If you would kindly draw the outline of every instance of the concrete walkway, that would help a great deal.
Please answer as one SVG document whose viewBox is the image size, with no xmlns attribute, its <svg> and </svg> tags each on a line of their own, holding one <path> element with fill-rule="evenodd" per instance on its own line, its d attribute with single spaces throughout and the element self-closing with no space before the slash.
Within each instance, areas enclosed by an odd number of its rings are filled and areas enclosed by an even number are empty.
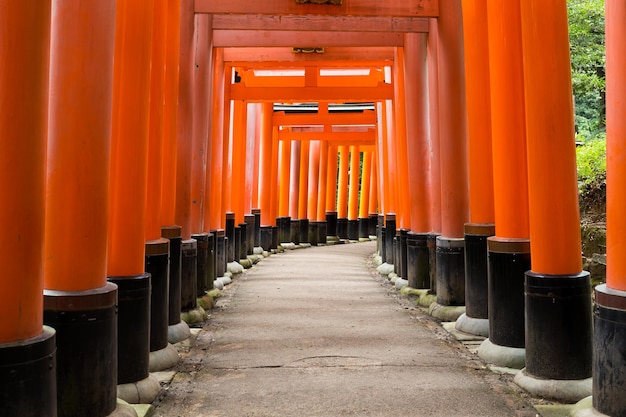
<svg viewBox="0 0 626 417">
<path fill-rule="evenodd" d="M 509 379 L 487 370 L 482 362 L 428 316 L 398 300 L 394 289 L 368 267 L 369 257 L 375 250 L 375 243 L 364 243 L 310 248 L 290 251 L 267 258 L 237 278 L 213 311 L 208 323 L 199 334 L 193 348 L 182 360 L 177 373 L 154 415 L 166 417 L 323 416 L 391 416 L 490 417 L 516 416 L 533 417 L 537 414 Z"/>
</svg>

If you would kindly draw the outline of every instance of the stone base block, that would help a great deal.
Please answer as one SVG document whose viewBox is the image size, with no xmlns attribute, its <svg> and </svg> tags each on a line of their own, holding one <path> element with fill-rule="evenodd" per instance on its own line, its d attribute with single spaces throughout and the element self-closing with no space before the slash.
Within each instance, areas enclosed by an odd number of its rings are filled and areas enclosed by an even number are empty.
<svg viewBox="0 0 626 417">
<path fill-rule="evenodd" d="M 489 337 L 489 320 L 485 319 L 469 317 L 464 313 L 457 319 L 456 324 L 456 329 L 465 333 L 466 333 L 483 337 Z"/>
<path fill-rule="evenodd" d="M 573 403 L 591 395 L 592 389 L 592 377 L 579 380 L 566 380 L 544 379 L 538 378 L 527 373 L 524 367 L 514 378 L 514 382 L 526 391 L 533 395 L 551 399 L 567 403 Z"/>
<path fill-rule="evenodd" d="M 168 343 L 166 347 L 158 351 L 150 352 L 150 362 L 149 371 L 154 372 L 161 371 L 172 368 L 178 364 L 179 360 L 178 352 L 172 344 Z"/>
<path fill-rule="evenodd" d="M 522 369 L 525 364 L 525 348 L 518 348 L 502 346 L 493 343 L 487 338 L 480 346 L 478 349 L 478 356 L 486 362 L 497 366 L 515 369 Z"/>
<path fill-rule="evenodd" d="M 160 384 L 157 378 L 153 375 L 149 375 L 147 378 L 133 383 L 121 384 L 117 386 L 117 394 L 118 398 L 132 404 L 150 404 L 156 399 L 160 392 Z"/>
<path fill-rule="evenodd" d="M 168 325 L 168 343 L 174 344 L 187 339 L 190 337 L 191 333 L 188 324 L 182 320 L 178 323 L 173 325 Z"/>
</svg>

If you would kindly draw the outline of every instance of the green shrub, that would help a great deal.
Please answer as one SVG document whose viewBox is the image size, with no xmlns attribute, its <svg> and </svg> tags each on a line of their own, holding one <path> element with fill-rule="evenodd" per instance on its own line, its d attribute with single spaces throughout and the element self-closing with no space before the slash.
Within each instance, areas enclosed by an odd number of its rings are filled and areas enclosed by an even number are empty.
<svg viewBox="0 0 626 417">
<path fill-rule="evenodd" d="M 577 167 L 579 187 L 579 191 L 583 194 L 596 189 L 604 187 L 606 180 L 606 140 L 604 134 L 600 134 L 592 140 L 587 141 L 576 149 Z"/>
</svg>

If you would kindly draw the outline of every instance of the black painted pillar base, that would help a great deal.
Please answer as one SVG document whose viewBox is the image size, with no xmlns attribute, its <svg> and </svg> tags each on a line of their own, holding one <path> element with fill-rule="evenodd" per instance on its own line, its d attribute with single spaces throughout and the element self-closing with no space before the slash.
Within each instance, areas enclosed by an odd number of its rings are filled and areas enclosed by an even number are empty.
<svg viewBox="0 0 626 417">
<path fill-rule="evenodd" d="M 299 243 L 310 243 L 309 236 L 309 220 L 307 219 L 300 219 L 299 222 L 299 228 L 300 226 L 299 232 L 299 236 L 300 240 Z"/>
<path fill-rule="evenodd" d="M 168 323 L 170 326 L 180 323 L 181 301 L 181 261 L 182 257 L 181 253 L 182 237 L 182 228 L 175 225 L 173 226 L 166 226 L 162 227 L 162 237 L 169 240 L 169 246 L 170 250 L 169 257 L 169 293 L 168 316 Z"/>
<path fill-rule="evenodd" d="M 197 307 L 197 291 L 196 287 L 197 281 L 197 243 L 195 239 L 191 239 L 182 241 L 182 263 L 181 286 L 181 309 L 183 312 L 193 310 Z"/>
<path fill-rule="evenodd" d="M 118 343 L 117 347 L 118 357 L 118 373 L 117 384 L 135 383 L 148 377 L 149 370 L 150 335 L 151 277 L 148 272 L 137 276 L 114 276 L 108 277 L 108 281 L 118 285 Z"/>
<path fill-rule="evenodd" d="M 271 245 L 269 250 L 277 250 L 279 243 L 280 238 L 279 233 L 279 227 L 277 226 L 271 226 Z"/>
<path fill-rule="evenodd" d="M 217 240 L 216 231 L 208 233 L 208 254 L 207 267 L 208 271 L 207 280 L 207 291 L 213 290 L 214 286 L 214 281 L 218 278 L 217 274 L 216 261 L 216 250 Z"/>
<path fill-rule="evenodd" d="M 377 237 L 377 252 L 383 259 L 383 254 L 385 246 L 383 237 L 384 223 L 384 215 L 380 213 L 377 217 L 376 235 Z M 384 258 L 383 260 L 385 263 Z"/>
<path fill-rule="evenodd" d="M 317 222 L 318 226 L 318 244 L 326 244 L 328 235 L 327 234 L 327 222 L 325 221 L 319 221 Z"/>
<path fill-rule="evenodd" d="M 393 272 L 399 276 L 401 276 L 401 271 L 400 248 L 400 234 L 399 236 L 400 231 L 396 229 L 396 233 L 393 239 L 393 256 L 394 260 L 393 267 Z"/>
<path fill-rule="evenodd" d="M 256 228 L 255 219 L 255 214 L 247 214 L 243 216 L 246 224 L 246 246 L 247 250 L 246 255 L 252 255 L 254 251 L 255 243 L 255 232 Z"/>
<path fill-rule="evenodd" d="M 301 235 L 300 222 L 302 222 L 298 219 L 292 219 L 291 221 L 290 232 L 290 242 L 295 243 L 293 244 L 299 245 L 301 242 Z"/>
<path fill-rule="evenodd" d="M 254 208 L 250 211 L 254 217 L 255 221 L 254 226 L 254 247 L 261 247 L 261 239 L 260 235 L 261 227 L 261 210 L 258 208 Z"/>
<path fill-rule="evenodd" d="M 436 293 L 437 289 L 437 239 L 440 235 L 437 233 L 429 233 L 427 236 L 427 246 L 429 254 L 429 269 L 430 283 L 430 287 L 433 293 Z"/>
<path fill-rule="evenodd" d="M 430 278 L 429 253 L 427 245 L 427 234 L 423 233 L 408 232 L 406 240 L 407 248 L 407 268 L 406 277 L 409 287 L 419 289 L 430 289 Z"/>
<path fill-rule="evenodd" d="M 528 239 L 512 239 L 493 236 L 487 239 L 488 251 L 488 288 L 489 338 L 485 341 L 496 347 L 495 354 L 489 353 L 495 349 L 485 349 L 479 348 L 478 355 L 487 362 L 502 366 L 521 369 L 524 365 L 525 359 L 525 317 L 524 291 L 525 273 L 531 268 L 530 243 Z M 513 362 L 512 357 L 517 357 Z M 484 341 L 483 345 L 488 346 Z M 507 353 L 508 349 L 512 354 Z"/>
<path fill-rule="evenodd" d="M 381 262 L 383 263 L 387 263 L 387 252 L 386 235 L 387 233 L 385 228 L 381 226 L 380 231 L 381 239 L 378 240 L 379 250 L 379 251 L 381 258 Z"/>
<path fill-rule="evenodd" d="M 327 236 L 332 237 L 336 237 L 338 236 L 337 225 L 337 212 L 335 211 L 326 211 L 325 216 L 326 214 L 327 230 Z"/>
<path fill-rule="evenodd" d="M 526 344 L 525 367 L 519 375 L 515 377 L 515 382 L 527 391 L 564 402 L 576 402 L 592 394 L 592 353 L 591 290 L 589 273 L 585 271 L 574 275 L 544 275 L 529 270 L 526 274 L 525 291 L 525 334 Z"/>
<path fill-rule="evenodd" d="M 209 238 L 208 233 L 191 234 L 191 238 L 196 240 L 197 244 L 197 251 L 196 282 L 197 296 L 200 297 L 209 289 L 208 277 L 209 271 L 208 267 L 209 249 Z"/>
<path fill-rule="evenodd" d="M 168 311 L 169 301 L 169 240 L 163 238 L 146 242 L 145 249 L 145 272 L 151 275 L 150 319 L 150 352 L 164 349 L 168 343 L 168 335 L 169 315 Z"/>
<path fill-rule="evenodd" d="M 117 310 L 118 287 L 109 281 L 104 287 L 83 291 L 66 291 L 44 290 L 44 323 L 56 329 L 57 359 L 57 408 L 59 417 L 104 417 L 116 410 L 117 396 Z"/>
<path fill-rule="evenodd" d="M 349 219 L 348 222 L 348 239 L 352 241 L 357 241 L 359 238 L 359 220 L 357 219 Z"/>
<path fill-rule="evenodd" d="M 359 218 L 358 221 L 358 236 L 359 240 L 363 240 L 368 239 L 370 235 L 369 232 L 370 223 L 370 219 L 366 217 L 367 218 Z"/>
<path fill-rule="evenodd" d="M 278 228 L 278 244 L 287 243 L 291 243 L 291 218 L 288 216 L 279 216 L 276 220 L 276 224 Z"/>
<path fill-rule="evenodd" d="M 395 213 L 387 213 L 385 223 L 385 237 L 384 241 L 385 247 L 385 258 L 384 262 L 391 264 L 395 264 L 395 258 L 394 247 L 393 242 L 396 235 L 396 217 Z"/>
<path fill-rule="evenodd" d="M 230 262 L 239 262 L 242 249 L 242 234 L 241 227 L 239 226 L 235 226 L 235 232 L 234 251 L 233 260 Z"/>
<path fill-rule="evenodd" d="M 226 212 L 225 215 L 225 235 L 227 239 L 226 242 L 226 264 L 235 261 L 235 212 Z"/>
<path fill-rule="evenodd" d="M 612 417 L 622 416 L 626 415 L 626 356 L 626 291 L 620 291 L 612 289 L 603 284 L 595 287 L 595 303 L 593 315 L 594 320 L 593 351 L 593 406 L 595 410 Z"/>
<path fill-rule="evenodd" d="M 456 328 L 466 333 L 485 337 L 489 337 L 488 304 L 488 265 L 487 238 L 495 234 L 495 224 L 488 224 L 466 223 L 465 228 L 465 298 L 466 312 L 456 321 Z"/>
<path fill-rule="evenodd" d="M 337 221 L 337 236 L 342 240 L 346 240 L 349 238 L 348 231 L 348 219 L 346 218 L 338 218 Z"/>
<path fill-rule="evenodd" d="M 227 246 L 226 241 L 225 230 L 220 229 L 217 230 L 216 251 L 216 278 L 222 277 L 226 271 L 227 265 Z"/>
<path fill-rule="evenodd" d="M 368 237 L 372 237 L 377 235 L 378 214 L 376 213 L 370 213 L 368 219 Z"/>
<path fill-rule="evenodd" d="M 247 225 L 244 221 L 244 223 L 240 223 L 238 226 L 240 230 L 240 242 L 239 247 L 240 251 L 238 253 L 236 260 L 242 260 L 247 259 L 248 252 L 247 239 Z"/>
<path fill-rule="evenodd" d="M 437 303 L 446 306 L 462 306 L 465 302 L 465 242 L 463 238 L 450 238 L 441 236 L 437 238 Z"/>
<path fill-rule="evenodd" d="M 399 255 L 399 264 L 400 276 L 406 280 L 408 275 L 408 266 L 407 243 L 407 238 L 409 230 L 407 229 L 400 229 L 398 237 L 399 249 L 398 253 Z"/>
<path fill-rule="evenodd" d="M 264 251 L 268 251 L 271 249 L 272 243 L 272 226 L 267 226 L 265 225 L 260 227 L 260 245 L 263 249 Z"/>
<path fill-rule="evenodd" d="M 51 327 L 43 326 L 41 334 L 32 338 L 16 342 L 0 343 L 0 406 L 3 417 L 57 417 L 57 407 L 56 331 Z"/>
<path fill-rule="evenodd" d="M 319 242 L 318 241 L 318 223 L 315 221 L 309 221 L 308 237 L 309 243 L 313 246 L 317 246 Z"/>
</svg>

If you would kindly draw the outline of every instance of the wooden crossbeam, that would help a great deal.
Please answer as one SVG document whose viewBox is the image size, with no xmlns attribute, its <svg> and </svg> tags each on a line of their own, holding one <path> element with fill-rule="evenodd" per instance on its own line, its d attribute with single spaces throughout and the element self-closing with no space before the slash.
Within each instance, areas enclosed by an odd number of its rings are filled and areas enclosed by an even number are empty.
<svg viewBox="0 0 626 417">
<path fill-rule="evenodd" d="M 394 93 L 392 84 L 380 83 L 375 87 L 247 87 L 241 83 L 237 83 L 230 86 L 230 99 L 235 100 L 243 100 L 253 102 L 312 102 L 323 101 L 346 102 L 365 102 L 387 100 L 392 100 Z"/>
<path fill-rule="evenodd" d="M 382 46 L 401 47 L 404 42 L 404 34 L 400 32 L 347 32 L 341 33 L 326 31 L 278 31 L 256 30 L 213 30 L 212 46 L 225 48 L 236 47 L 329 47 L 333 46 L 350 47 L 378 47 Z"/>
<path fill-rule="evenodd" d="M 237 48 L 224 48 L 224 61 L 234 66 L 241 67 L 261 68 L 265 67 L 280 68 L 311 66 L 344 68 L 349 67 L 380 67 L 386 65 L 391 65 L 394 59 L 394 47 L 324 47 L 324 53 L 316 53 L 306 54 L 293 52 L 291 47 L 271 47 L 261 48 L 237 47 Z"/>
<path fill-rule="evenodd" d="M 332 142 L 341 141 L 350 144 L 361 144 L 361 142 L 365 142 L 367 144 L 374 144 L 376 137 L 375 129 L 370 129 L 365 132 L 334 132 L 298 131 L 296 132 L 284 129 L 286 130 L 279 130 L 278 135 L 278 140 L 296 140 L 305 141 L 309 140 L 332 141 Z"/>
<path fill-rule="evenodd" d="M 437 17 L 439 13 L 439 0 L 345 0 L 342 5 L 297 4 L 294 0 L 265 0 L 261 1 L 239 0 L 195 0 L 194 5 L 195 13 L 226 14 L 246 14 L 283 15 L 331 15 L 342 16 L 413 17 Z"/>
<path fill-rule="evenodd" d="M 302 126 L 325 125 L 376 125 L 376 113 L 372 110 L 367 110 L 360 113 L 328 113 L 324 114 L 312 113 L 296 113 L 290 114 L 283 112 L 275 112 L 273 115 L 273 124 L 276 126 Z"/>
</svg>

